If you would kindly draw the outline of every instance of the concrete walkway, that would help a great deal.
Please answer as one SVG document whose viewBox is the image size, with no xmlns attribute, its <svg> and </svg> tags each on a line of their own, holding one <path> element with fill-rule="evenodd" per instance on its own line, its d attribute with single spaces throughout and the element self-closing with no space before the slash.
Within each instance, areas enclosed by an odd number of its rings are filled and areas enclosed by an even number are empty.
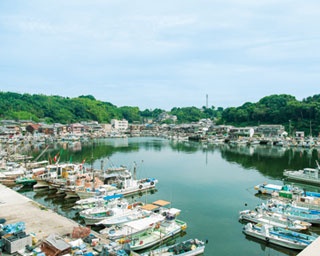
<svg viewBox="0 0 320 256">
<path fill-rule="evenodd" d="M 314 242 L 301 252 L 296 256 L 319 256 L 320 254 L 320 237 L 318 237 Z"/>
<path fill-rule="evenodd" d="M 34 233 L 37 239 L 41 239 L 48 236 L 50 234 L 55 234 L 64 235 L 72 233 L 74 227 L 80 226 L 76 222 L 58 214 L 51 210 L 37 203 L 13 190 L 1 184 L 0 185 L 0 218 L 4 218 L 8 221 L 5 223 L 13 223 L 21 221 L 25 222 L 26 228 L 26 233 Z"/>
<path fill-rule="evenodd" d="M 41 205 L 11 189 L 1 184 L 0 185 L 0 218 L 5 218 L 7 223 L 25 222 L 26 230 L 27 234 L 31 233 L 35 234 L 37 240 L 41 240 L 52 234 L 56 234 L 63 236 L 72 233 L 74 227 L 79 227 L 80 225 L 76 222 L 61 215 Z M 92 230 L 90 231 L 97 237 L 98 237 L 101 243 L 106 244 L 111 242 L 107 239 L 106 239 L 100 234 Z M 138 256 L 139 254 L 131 251 L 131 255 Z"/>
</svg>

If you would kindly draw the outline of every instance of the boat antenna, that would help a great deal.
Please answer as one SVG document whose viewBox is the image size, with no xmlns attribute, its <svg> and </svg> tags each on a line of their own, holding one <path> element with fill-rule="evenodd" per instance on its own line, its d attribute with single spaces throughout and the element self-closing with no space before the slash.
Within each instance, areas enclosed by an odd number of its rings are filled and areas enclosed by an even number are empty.
<svg viewBox="0 0 320 256">
<path fill-rule="evenodd" d="M 134 162 L 133 176 L 134 180 L 136 180 L 136 162 Z"/>
<path fill-rule="evenodd" d="M 38 155 L 38 157 L 34 160 L 35 162 L 38 161 L 38 160 L 46 151 L 49 147 L 49 145 L 47 145 L 45 149 L 41 152 L 42 153 Z"/>
<path fill-rule="evenodd" d="M 101 163 L 101 171 L 103 171 L 104 167 L 104 160 L 102 158 Z"/>
<path fill-rule="evenodd" d="M 91 171 L 93 176 L 92 185 L 92 190 L 95 191 L 95 173 L 93 167 L 93 144 L 92 146 L 92 150 L 91 154 L 92 152 L 91 157 Z"/>
</svg>

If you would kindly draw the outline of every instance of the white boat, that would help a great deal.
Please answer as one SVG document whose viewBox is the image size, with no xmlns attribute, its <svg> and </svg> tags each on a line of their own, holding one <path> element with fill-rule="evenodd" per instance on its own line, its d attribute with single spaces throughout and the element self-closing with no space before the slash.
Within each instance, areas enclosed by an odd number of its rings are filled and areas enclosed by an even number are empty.
<svg viewBox="0 0 320 256">
<path fill-rule="evenodd" d="M 55 164 L 51 164 L 44 167 L 37 168 L 32 170 L 36 180 L 37 180 L 37 184 L 36 184 L 32 187 L 35 189 L 53 186 L 55 188 L 59 187 L 66 184 L 69 179 L 70 182 L 74 182 L 77 178 L 78 174 L 82 174 L 83 170 L 81 164 L 67 163 L 57 163 Z"/>
<path fill-rule="evenodd" d="M 181 256 L 193 256 L 201 254 L 203 254 L 205 249 L 205 244 L 203 241 L 196 239 L 189 239 L 184 241 L 176 243 L 173 245 L 161 247 L 144 253 L 140 254 L 140 256 L 172 256 L 176 255 Z"/>
<path fill-rule="evenodd" d="M 105 196 L 117 194 L 128 195 L 141 192 L 147 190 L 154 189 L 156 184 L 158 183 L 158 180 L 153 178 L 135 179 L 132 177 L 127 178 L 124 178 L 120 181 L 119 182 L 117 186 L 113 185 L 107 184 L 100 185 L 100 186 L 93 189 L 88 187 L 81 187 L 77 188 L 76 192 L 80 199 L 83 199 L 99 195 Z"/>
<path fill-rule="evenodd" d="M 75 189 L 75 193 L 77 194 L 80 199 L 86 199 L 99 196 L 108 196 L 112 195 L 117 194 L 116 191 L 117 190 L 115 186 L 107 184 L 100 184 L 97 180 L 99 179 L 95 178 L 96 182 L 95 181 L 95 185 L 85 186 L 79 186 Z"/>
<path fill-rule="evenodd" d="M 254 189 L 258 191 L 258 192 L 263 194 L 267 194 L 271 195 L 273 192 L 277 192 L 281 190 L 282 189 L 282 185 L 271 184 L 267 183 L 262 183 L 264 184 L 259 184 L 254 187 Z"/>
<path fill-rule="evenodd" d="M 268 201 L 267 205 L 263 203 L 259 206 L 257 207 L 265 210 L 281 214 L 286 217 L 292 219 L 304 221 L 313 224 L 319 225 L 320 223 L 320 211 L 307 208 L 308 207 L 302 207 L 292 204 L 283 202 L 278 200 L 271 200 L 269 201 Z"/>
<path fill-rule="evenodd" d="M 297 232 L 266 224 L 257 224 L 247 223 L 244 227 L 243 231 L 246 235 L 251 236 L 264 241 L 270 243 L 282 246 L 288 248 L 293 249 L 302 250 L 315 241 L 317 237 L 298 232 Z"/>
<path fill-rule="evenodd" d="M 27 171 L 26 168 L 19 164 L 14 162 L 7 162 L 2 164 L 0 168 L 0 183 L 7 186 L 15 186 L 16 184 L 15 182 L 16 178 L 23 176 L 26 172 Z"/>
<path fill-rule="evenodd" d="M 148 248 L 155 245 L 159 244 L 163 241 L 183 231 L 187 228 L 187 223 L 183 221 L 176 218 L 176 217 L 181 211 L 178 209 L 171 208 L 171 213 L 166 215 L 166 219 L 160 223 L 160 225 L 155 226 L 137 234 L 132 235 L 129 239 L 123 239 L 118 241 L 119 243 L 124 242 L 129 242 L 130 247 L 133 251 L 137 251 Z"/>
<path fill-rule="evenodd" d="M 118 200 L 120 199 L 112 201 L 106 206 L 98 207 L 91 208 L 84 210 L 79 213 L 80 217 L 84 220 L 86 225 L 93 225 L 97 224 L 98 225 L 103 224 L 98 222 L 104 221 L 109 218 L 112 220 L 122 217 L 122 218 L 127 217 L 129 218 L 138 215 L 142 217 L 140 213 L 144 213 L 140 208 L 142 204 L 141 202 L 138 202 L 130 204 L 125 200 Z M 118 224 L 116 223 L 110 223 L 113 224 Z"/>
<path fill-rule="evenodd" d="M 305 168 L 301 170 L 284 170 L 284 171 L 283 175 L 289 179 L 299 181 L 315 184 L 319 185 L 320 183 L 320 167 L 318 161 L 316 161 L 317 165 L 317 167 L 315 168 Z"/>
<path fill-rule="evenodd" d="M 239 220 L 242 220 L 254 223 L 258 223 L 267 224 L 283 228 L 289 229 L 294 231 L 298 231 L 307 230 L 312 225 L 311 223 L 299 220 L 291 219 L 281 214 L 277 213 L 260 210 L 259 211 L 251 210 L 244 210 L 239 213 Z"/>
<path fill-rule="evenodd" d="M 300 195 L 304 192 L 303 189 L 300 188 L 295 186 L 289 185 L 280 185 L 269 183 L 263 183 L 255 186 L 254 189 L 258 191 L 258 193 L 271 195 L 275 195 L 291 198 L 294 196 L 292 195 Z"/>
<path fill-rule="evenodd" d="M 117 195 L 105 196 L 99 196 L 82 199 L 76 201 L 74 207 L 73 205 L 73 209 L 83 210 L 91 208 L 98 207 L 107 206 L 110 201 L 116 199 L 121 198 L 124 196 L 120 194 L 115 194 Z"/>
<path fill-rule="evenodd" d="M 164 220 L 165 216 L 158 214 L 153 213 L 153 214 L 147 217 L 124 223 L 124 224 L 120 225 L 116 225 L 109 227 L 106 228 L 99 231 L 102 234 L 106 235 L 106 239 L 107 238 L 111 240 L 114 240 L 131 236 L 140 232 L 144 231 L 153 227 L 157 225 L 160 225 L 160 222 Z"/>
<path fill-rule="evenodd" d="M 144 210 L 139 207 L 134 207 L 136 208 L 130 209 L 119 210 L 113 211 L 113 216 L 109 216 L 100 221 L 95 223 L 95 225 L 102 225 L 104 226 L 117 225 L 125 223 L 139 219 L 147 217 L 151 215 L 151 212 L 149 211 Z"/>
</svg>

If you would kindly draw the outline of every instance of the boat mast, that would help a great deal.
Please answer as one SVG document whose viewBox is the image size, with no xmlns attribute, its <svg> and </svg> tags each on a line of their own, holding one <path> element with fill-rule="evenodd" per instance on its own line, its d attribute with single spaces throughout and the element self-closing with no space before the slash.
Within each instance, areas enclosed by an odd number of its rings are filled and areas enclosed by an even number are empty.
<svg viewBox="0 0 320 256">
<path fill-rule="evenodd" d="M 91 162 L 91 169 L 93 177 L 92 184 L 92 191 L 95 191 L 95 173 L 93 167 L 93 145 L 92 147 Z"/>
</svg>

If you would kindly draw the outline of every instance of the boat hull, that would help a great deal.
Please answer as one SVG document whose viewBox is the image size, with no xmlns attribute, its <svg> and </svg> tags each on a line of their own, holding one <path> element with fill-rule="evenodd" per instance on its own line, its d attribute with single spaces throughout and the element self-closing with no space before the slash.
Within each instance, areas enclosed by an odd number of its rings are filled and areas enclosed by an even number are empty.
<svg viewBox="0 0 320 256">
<path fill-rule="evenodd" d="M 314 241 L 316 237 L 309 235 L 293 231 L 291 231 L 281 228 L 274 227 L 269 225 L 261 224 L 254 225 L 250 223 L 244 226 L 243 232 L 244 234 L 264 241 L 267 243 L 269 243 L 277 245 L 291 249 L 299 250 L 303 250 L 305 248 Z"/>
<path fill-rule="evenodd" d="M 243 232 L 247 235 L 257 238 L 257 239 L 265 241 L 266 243 L 270 243 L 282 246 L 288 248 L 298 250 L 302 250 L 308 246 L 306 245 L 305 245 L 290 243 L 290 244 L 286 241 L 281 241 L 274 239 L 271 237 L 267 237 L 263 235 L 257 233 L 244 230 Z"/>
<path fill-rule="evenodd" d="M 144 253 L 140 254 L 142 256 L 165 256 L 163 255 L 170 256 L 176 255 L 181 256 L 194 256 L 198 255 L 203 254 L 205 249 L 205 245 L 204 242 L 197 240 L 190 239 L 181 243 L 178 243 L 171 246 L 167 246 L 163 247 Z"/>
</svg>

